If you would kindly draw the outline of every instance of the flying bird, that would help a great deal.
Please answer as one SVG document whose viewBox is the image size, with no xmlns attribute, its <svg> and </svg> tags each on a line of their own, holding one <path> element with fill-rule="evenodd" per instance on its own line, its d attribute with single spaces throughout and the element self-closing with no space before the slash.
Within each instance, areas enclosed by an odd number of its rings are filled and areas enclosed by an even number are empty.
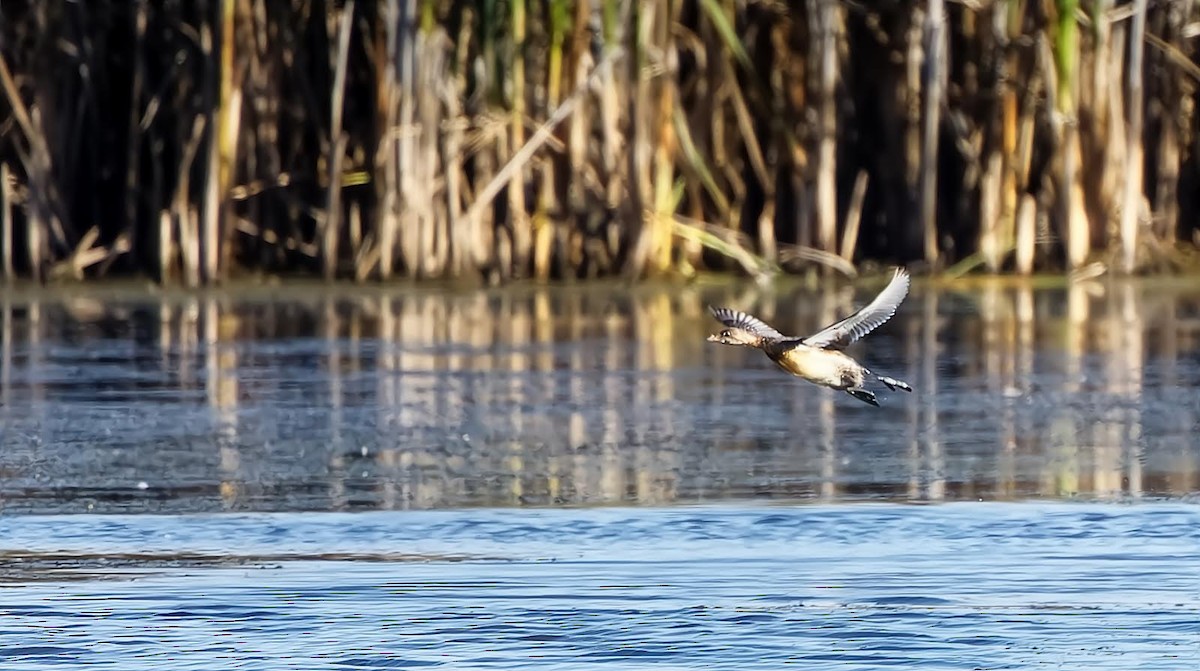
<svg viewBox="0 0 1200 671">
<path fill-rule="evenodd" d="M 750 314 L 723 307 L 709 308 L 712 315 L 725 325 L 725 329 L 708 337 L 707 341 L 733 346 L 753 347 L 761 350 L 783 370 L 810 382 L 847 393 L 860 401 L 879 407 L 875 394 L 862 387 L 872 376 L 893 391 L 898 388 L 911 393 L 912 387 L 903 381 L 874 373 L 843 352 L 846 347 L 865 336 L 889 320 L 908 293 L 910 281 L 908 273 L 902 268 L 896 268 L 894 275 L 887 286 L 865 307 L 807 337 L 787 336 Z"/>
</svg>

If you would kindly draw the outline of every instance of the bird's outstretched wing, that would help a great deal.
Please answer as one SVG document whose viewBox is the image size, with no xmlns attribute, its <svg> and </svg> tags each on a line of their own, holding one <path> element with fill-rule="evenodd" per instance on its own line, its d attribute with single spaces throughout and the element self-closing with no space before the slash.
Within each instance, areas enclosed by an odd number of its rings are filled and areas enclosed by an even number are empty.
<svg viewBox="0 0 1200 671">
<path fill-rule="evenodd" d="M 723 307 L 709 308 L 712 315 L 726 326 L 745 330 L 763 338 L 786 338 L 783 334 L 759 319 L 743 312 Z"/>
<path fill-rule="evenodd" d="M 889 320 L 907 295 L 910 281 L 907 271 L 901 268 L 897 268 L 893 277 L 887 286 L 877 295 L 873 301 L 853 314 L 824 328 L 820 331 L 803 339 L 806 345 L 829 349 L 842 349 L 866 335 Z"/>
</svg>

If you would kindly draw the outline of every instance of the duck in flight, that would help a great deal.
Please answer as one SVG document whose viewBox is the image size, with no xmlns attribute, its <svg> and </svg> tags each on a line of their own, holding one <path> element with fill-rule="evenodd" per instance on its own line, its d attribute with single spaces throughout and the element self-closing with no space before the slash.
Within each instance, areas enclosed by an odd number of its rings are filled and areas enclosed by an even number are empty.
<svg viewBox="0 0 1200 671">
<path fill-rule="evenodd" d="M 875 394 L 862 387 L 871 376 L 893 390 L 898 388 L 911 393 L 911 386 L 900 380 L 873 373 L 842 351 L 847 347 L 889 320 L 908 293 L 910 280 L 907 271 L 898 267 L 888 285 L 865 307 L 807 337 L 787 336 L 752 315 L 723 307 L 709 308 L 713 316 L 725 325 L 725 329 L 708 337 L 707 341 L 727 345 L 759 348 L 782 369 L 815 384 L 846 392 L 858 400 L 879 407 Z"/>
</svg>

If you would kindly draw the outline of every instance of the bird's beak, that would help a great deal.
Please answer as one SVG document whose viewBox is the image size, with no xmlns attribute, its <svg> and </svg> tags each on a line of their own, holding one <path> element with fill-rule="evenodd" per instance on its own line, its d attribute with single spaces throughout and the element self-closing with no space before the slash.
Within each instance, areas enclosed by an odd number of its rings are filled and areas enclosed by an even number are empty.
<svg viewBox="0 0 1200 671">
<path fill-rule="evenodd" d="M 709 342 L 719 342 L 720 340 L 719 336 L 715 334 L 711 334 L 713 335 L 710 335 L 705 339 Z"/>
</svg>

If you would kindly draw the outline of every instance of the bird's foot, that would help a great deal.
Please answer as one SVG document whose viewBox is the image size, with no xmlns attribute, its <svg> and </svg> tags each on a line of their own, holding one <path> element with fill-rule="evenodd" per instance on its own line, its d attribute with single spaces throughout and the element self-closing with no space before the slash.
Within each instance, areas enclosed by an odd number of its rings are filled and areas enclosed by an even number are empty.
<svg viewBox="0 0 1200 671">
<path fill-rule="evenodd" d="M 876 378 L 890 389 L 894 391 L 898 388 L 908 392 L 912 392 L 912 387 L 905 382 L 889 377 L 880 375 L 876 375 Z"/>
<path fill-rule="evenodd" d="M 874 393 L 860 388 L 849 388 L 845 391 L 855 398 L 876 407 L 881 407 L 878 402 Z"/>
</svg>

